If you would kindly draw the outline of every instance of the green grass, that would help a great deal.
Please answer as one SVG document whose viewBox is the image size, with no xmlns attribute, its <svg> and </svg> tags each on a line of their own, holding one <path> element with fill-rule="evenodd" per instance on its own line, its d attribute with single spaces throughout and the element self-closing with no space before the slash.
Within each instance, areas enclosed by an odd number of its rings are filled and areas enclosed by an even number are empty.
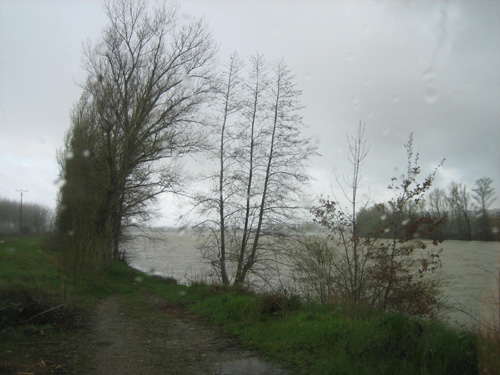
<svg viewBox="0 0 500 375">
<path fill-rule="evenodd" d="M 171 303 L 186 307 L 216 324 L 229 333 L 240 338 L 244 344 L 304 374 L 476 374 L 478 365 L 477 340 L 473 334 L 456 332 L 439 323 L 415 321 L 400 315 L 382 313 L 357 305 L 334 305 L 326 306 L 302 304 L 295 298 L 278 295 L 256 295 L 249 293 L 237 293 L 230 290 L 199 284 L 188 286 L 176 285 L 131 269 L 123 264 L 115 263 L 109 271 L 97 280 L 81 281 L 59 272 L 56 253 L 40 248 L 41 237 L 16 240 L 0 244 L 0 295 L 0 353 L 0 372 L 8 366 L 8 361 L 17 363 L 16 370 L 23 369 L 22 364 L 27 361 L 26 346 L 30 342 L 30 358 L 53 358 L 54 363 L 63 359 L 72 348 L 72 343 L 79 334 L 78 328 L 62 325 L 57 321 L 30 321 L 31 327 L 17 323 L 5 314 L 15 303 L 7 291 L 25 290 L 50 303 L 46 306 L 67 305 L 67 313 L 72 319 L 76 315 L 86 316 L 100 300 L 110 295 L 119 294 L 128 314 L 140 314 L 144 309 L 135 308 L 144 301 L 144 294 L 152 294 Z M 53 348 L 43 344 L 47 340 L 62 344 Z M 46 332 L 42 338 L 38 333 L 42 331 Z"/>
<path fill-rule="evenodd" d="M 48 260 L 49 256 L 41 251 L 38 246 L 40 237 L 28 237 L 18 240 L 12 240 L 0 245 L 0 275 L 2 276 L 0 280 L 0 287 L 14 283 L 32 286 L 38 286 L 41 288 L 53 288 L 61 282 L 60 277 L 57 272 L 54 263 Z"/>
<path fill-rule="evenodd" d="M 230 332 L 242 338 L 244 342 L 269 356 L 308 374 L 471 374 L 477 373 L 475 338 L 470 334 L 458 334 L 439 324 L 418 322 L 411 320 L 404 316 L 373 312 L 369 317 L 355 318 L 337 306 L 302 305 L 298 310 L 289 312 L 284 311 L 277 315 L 268 315 L 260 313 L 263 304 L 254 296 L 227 294 L 209 297 L 195 304 L 192 308 L 200 314 L 209 317 L 226 328 Z"/>
</svg>

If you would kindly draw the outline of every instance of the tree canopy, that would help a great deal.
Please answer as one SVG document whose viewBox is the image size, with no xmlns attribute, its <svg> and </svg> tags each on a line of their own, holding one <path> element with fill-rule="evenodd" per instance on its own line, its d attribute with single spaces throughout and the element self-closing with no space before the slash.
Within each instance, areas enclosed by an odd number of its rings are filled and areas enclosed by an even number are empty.
<svg viewBox="0 0 500 375">
<path fill-rule="evenodd" d="M 88 235 L 96 236 L 101 244 L 103 259 L 121 258 L 119 244 L 125 226 L 149 217 L 148 205 L 162 192 L 175 190 L 181 180 L 181 173 L 173 158 L 196 149 L 202 144 L 198 126 L 200 122 L 199 109 L 207 100 L 213 88 L 213 62 L 215 47 L 202 19 L 181 24 L 175 7 L 161 6 L 151 9 L 145 1 L 106 1 L 105 8 L 109 23 L 98 42 L 85 46 L 84 63 L 89 76 L 83 86 L 82 98 L 73 111 L 71 128 L 66 139 L 65 149 L 60 153 L 61 176 L 67 184 L 61 189 L 58 217 L 59 234 L 64 237 L 71 233 L 71 242 L 83 243 Z M 82 227 L 88 228 L 80 233 Z"/>
</svg>

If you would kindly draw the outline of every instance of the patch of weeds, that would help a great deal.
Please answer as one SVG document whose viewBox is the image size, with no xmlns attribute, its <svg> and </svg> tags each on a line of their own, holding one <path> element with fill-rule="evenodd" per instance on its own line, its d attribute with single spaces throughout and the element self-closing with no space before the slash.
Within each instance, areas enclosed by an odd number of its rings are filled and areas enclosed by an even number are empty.
<svg viewBox="0 0 500 375">
<path fill-rule="evenodd" d="M 418 323 L 400 315 L 389 315 L 384 317 L 379 324 L 373 327 L 373 332 L 369 337 L 365 337 L 361 343 L 358 343 L 357 347 L 350 342 L 346 345 L 346 353 L 356 358 L 367 357 L 374 357 L 389 356 L 404 360 L 412 360 L 415 355 L 418 342 L 423 332 L 423 327 Z"/>
<path fill-rule="evenodd" d="M 478 342 L 478 349 L 479 365 L 480 373 L 483 374 L 500 375 L 500 332 L 488 333 L 490 334 L 483 333 L 479 335 Z"/>
<path fill-rule="evenodd" d="M 417 345 L 417 354 L 414 360 L 415 364 L 428 373 L 445 374 L 465 374 L 478 374 L 477 344 L 475 335 L 469 332 L 456 332 L 437 322 L 423 322 L 424 331 Z"/>
<path fill-rule="evenodd" d="M 259 296 L 261 307 L 261 313 L 269 315 L 277 315 L 284 314 L 286 315 L 295 311 L 299 310 L 301 306 L 301 302 L 299 297 L 295 295 L 287 295 L 283 293 L 270 293 Z"/>
<path fill-rule="evenodd" d="M 64 329 L 72 328 L 77 326 L 80 320 L 74 309 L 69 307 L 66 303 L 62 303 L 56 300 L 46 292 L 34 289 L 28 289 L 22 286 L 15 286 L 10 288 L 4 288 L 0 290 L 0 332 L 9 332 L 29 329 L 29 327 L 48 327 Z"/>
</svg>

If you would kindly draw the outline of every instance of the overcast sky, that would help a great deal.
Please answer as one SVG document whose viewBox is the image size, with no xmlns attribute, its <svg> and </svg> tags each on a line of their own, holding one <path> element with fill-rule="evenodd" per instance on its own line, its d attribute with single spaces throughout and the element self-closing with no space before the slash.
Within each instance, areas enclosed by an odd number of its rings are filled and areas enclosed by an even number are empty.
<svg viewBox="0 0 500 375">
<path fill-rule="evenodd" d="M 496 191 L 500 193 L 500 1 L 194 1 L 179 1 L 182 19 L 204 16 L 211 29 L 223 61 L 235 50 L 243 57 L 259 51 L 269 60 L 284 58 L 295 75 L 298 87 L 303 91 L 304 119 L 310 136 L 317 142 L 321 156 L 314 159 L 311 173 L 316 180 L 310 185 L 314 194 L 337 195 L 334 175 L 348 174 L 346 134 L 355 134 L 360 121 L 366 124 L 365 138 L 372 147 L 363 171 L 365 188 L 370 189 L 373 200 L 378 201 L 387 196 L 386 189 L 392 177 L 404 172 L 406 164 L 404 144 L 413 131 L 415 148 L 420 152 L 423 174 L 428 174 L 445 157 L 446 162 L 439 172 L 435 186 L 446 187 L 451 182 L 466 183 L 471 191 L 478 177 L 492 177 Z M 25 201 L 55 206 L 58 171 L 55 155 L 69 126 L 69 112 L 82 93 L 77 83 L 85 81 L 86 74 L 82 67 L 82 43 L 89 39 L 96 42 L 107 20 L 100 1 L 16 1 L 0 0 L 0 198 L 19 199 L 18 189 L 30 190 L 24 196 Z M 172 200 L 165 200 L 163 210 L 165 217 L 159 224 L 172 224 L 175 213 L 169 206 Z M 500 197 L 494 205 L 500 208 Z"/>
</svg>

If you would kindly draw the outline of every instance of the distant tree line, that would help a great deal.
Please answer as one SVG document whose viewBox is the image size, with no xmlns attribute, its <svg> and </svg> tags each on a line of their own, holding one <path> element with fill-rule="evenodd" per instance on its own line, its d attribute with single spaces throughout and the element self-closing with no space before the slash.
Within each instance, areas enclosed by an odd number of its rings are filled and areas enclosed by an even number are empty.
<svg viewBox="0 0 500 375">
<path fill-rule="evenodd" d="M 21 223 L 21 208 L 20 201 L 11 200 L 3 198 L 0 198 L 0 237 L 4 235 L 21 234 L 37 234 L 49 232 L 53 230 L 53 212 L 50 208 L 43 205 L 31 203 L 23 203 L 22 210 L 22 228 L 20 227 Z"/>
<path fill-rule="evenodd" d="M 495 191 L 492 186 L 493 180 L 487 176 L 476 180 L 474 189 L 469 190 L 466 184 L 453 182 L 446 188 L 434 188 L 425 199 L 406 205 L 406 215 L 412 220 L 426 216 L 442 220 L 440 226 L 427 237 L 434 239 L 440 239 L 494 241 L 500 240 L 500 210 L 490 210 L 491 204 L 496 200 Z M 367 235 L 386 225 L 390 218 L 390 210 L 386 204 L 376 204 L 362 209 L 358 215 L 359 227 L 361 235 Z M 380 237 L 390 237 L 393 233 L 381 231 Z"/>
</svg>

